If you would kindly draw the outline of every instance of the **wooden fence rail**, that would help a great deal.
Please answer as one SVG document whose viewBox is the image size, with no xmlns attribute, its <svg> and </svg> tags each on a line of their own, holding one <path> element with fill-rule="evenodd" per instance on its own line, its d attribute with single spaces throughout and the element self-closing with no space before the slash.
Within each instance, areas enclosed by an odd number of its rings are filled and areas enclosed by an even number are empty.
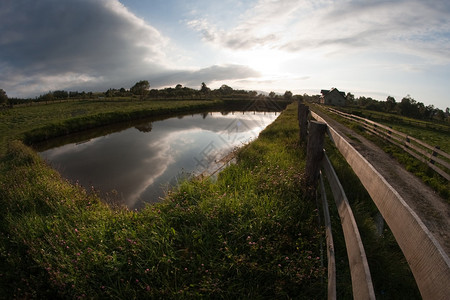
<svg viewBox="0 0 450 300">
<path fill-rule="evenodd" d="M 450 259 L 441 246 L 420 219 L 404 200 L 384 178 L 376 171 L 374 167 L 341 136 L 331 127 L 331 126 L 327 125 L 327 132 L 330 138 L 347 161 L 366 189 L 390 228 L 407 261 L 408 262 L 421 294 L 424 299 L 447 299 L 450 294 Z M 315 119 L 326 124 L 325 120 L 311 110 L 311 116 Z"/>
<path fill-rule="evenodd" d="M 322 165 L 331 188 L 341 221 L 347 252 L 350 268 L 353 295 L 354 299 L 375 299 L 375 295 L 370 272 L 364 248 L 356 222 L 351 208 L 342 186 L 327 156 L 325 154 L 322 161 Z"/>
<path fill-rule="evenodd" d="M 365 118 L 350 114 L 348 114 L 332 108 L 327 108 L 332 112 L 337 114 L 347 119 L 358 123 L 364 126 L 366 130 L 384 139 L 401 148 L 417 159 L 423 162 L 443 177 L 450 181 L 450 173 L 445 170 L 450 170 L 450 163 L 446 160 L 450 160 L 450 155 L 440 149 L 436 145 L 436 147 L 431 146 L 420 140 L 381 124 L 375 122 Z M 442 156 L 443 158 L 438 157 L 438 155 Z"/>
<path fill-rule="evenodd" d="M 328 205 L 328 202 L 325 190 L 322 173 L 320 173 L 319 181 L 320 183 L 320 191 L 322 203 L 324 218 L 326 237 L 327 252 L 328 270 L 328 300 L 335 300 L 337 296 L 336 291 L 336 271 L 335 254 L 333 237 L 332 232 L 331 223 Z"/>
</svg>

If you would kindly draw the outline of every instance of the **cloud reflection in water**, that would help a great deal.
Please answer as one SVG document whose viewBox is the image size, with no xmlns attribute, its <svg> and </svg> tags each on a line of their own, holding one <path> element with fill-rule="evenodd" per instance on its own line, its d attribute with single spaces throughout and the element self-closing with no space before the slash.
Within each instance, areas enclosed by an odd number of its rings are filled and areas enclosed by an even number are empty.
<svg viewBox="0 0 450 300">
<path fill-rule="evenodd" d="M 93 186 L 103 194 L 116 195 L 114 200 L 117 204 L 125 205 L 130 209 L 141 209 L 145 203 L 157 202 L 164 194 L 163 187 L 174 184 L 179 176 L 184 173 L 200 173 L 211 167 L 214 162 L 227 154 L 237 147 L 257 137 L 259 133 L 277 117 L 278 113 L 250 112 L 237 112 L 226 114 L 218 113 L 198 114 L 158 121 L 141 125 L 93 139 L 83 143 L 73 143 L 41 152 L 40 155 L 65 177 L 73 182 L 77 181 L 86 188 Z"/>
</svg>

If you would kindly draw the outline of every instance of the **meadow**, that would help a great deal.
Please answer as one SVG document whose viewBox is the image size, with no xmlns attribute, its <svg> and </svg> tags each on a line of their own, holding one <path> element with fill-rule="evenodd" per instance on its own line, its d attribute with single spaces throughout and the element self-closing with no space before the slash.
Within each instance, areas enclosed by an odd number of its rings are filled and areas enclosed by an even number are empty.
<svg viewBox="0 0 450 300">
<path fill-rule="evenodd" d="M 241 298 L 251 299 L 295 298 L 318 299 L 326 297 L 326 263 L 321 245 L 324 240 L 324 230 L 318 219 L 320 211 L 304 183 L 305 151 L 299 144 L 296 103 L 290 106 L 250 144 L 238 150 L 237 163 L 230 166 L 220 173 L 217 180 L 186 180 L 168 194 L 163 201 L 137 212 L 108 205 L 92 190 L 68 182 L 45 164 L 33 150 L 21 141 L 31 132 L 38 133 L 57 124 L 71 124 L 72 120 L 53 113 L 59 108 L 56 103 L 53 112 L 36 112 L 44 121 L 38 122 L 25 112 L 26 120 L 8 133 L 0 162 L 0 197 L 3 208 L 0 214 L 0 293 L 6 298 Z M 417 299 L 417 290 L 406 263 L 388 230 L 381 236 L 374 236 L 373 215 L 361 202 L 368 201 L 355 183 L 354 175 L 339 160 L 337 152 L 332 158 L 336 164 L 339 176 L 343 176 L 348 183 L 345 187 L 356 206 L 358 226 L 362 226 L 363 239 L 371 246 L 368 255 L 377 296 L 381 298 L 397 298 L 405 295 Z M 333 218 L 338 266 L 338 296 L 345 298 L 351 297 L 351 284 L 343 239 L 338 218 L 335 213 Z M 102 112 L 94 109 L 90 112 L 93 117 L 108 115 L 106 107 Z"/>
<path fill-rule="evenodd" d="M 2 294 L 12 298 L 33 297 L 93 298 L 104 297 L 132 298 L 143 297 L 262 297 L 302 295 L 308 297 L 323 295 L 326 290 L 323 284 L 324 269 L 319 259 L 318 241 L 322 234 L 317 222 L 315 204 L 303 195 L 301 182 L 304 165 L 304 152 L 297 147 L 295 113 L 292 109 L 263 132 L 259 141 L 239 151 L 239 165 L 232 166 L 221 173 L 217 182 L 194 180 L 183 183 L 159 204 L 150 206 L 139 212 L 108 206 L 93 192 L 67 182 L 41 160 L 34 151 L 19 141 L 10 142 L 1 163 L 0 194 L 4 208 L 1 214 L 1 254 L 0 274 L 3 283 L 1 289 Z"/>
<path fill-rule="evenodd" d="M 0 118 L 2 122 L 0 124 L 0 155 L 5 153 L 7 143 L 15 139 L 23 140 L 28 143 L 31 143 L 88 129 L 110 124 L 154 116 L 168 115 L 178 112 L 217 107 L 224 103 L 217 100 L 162 101 L 141 101 L 129 99 L 106 100 L 99 99 L 97 100 L 81 100 L 54 102 L 47 104 L 43 102 L 17 106 L 12 109 L 4 109 L 0 110 Z"/>
</svg>

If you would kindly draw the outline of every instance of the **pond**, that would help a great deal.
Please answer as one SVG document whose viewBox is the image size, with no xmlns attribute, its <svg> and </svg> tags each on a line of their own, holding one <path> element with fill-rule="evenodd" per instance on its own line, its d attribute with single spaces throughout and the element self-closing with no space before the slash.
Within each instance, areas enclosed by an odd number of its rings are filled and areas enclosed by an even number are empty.
<svg viewBox="0 0 450 300">
<path fill-rule="evenodd" d="M 96 133 L 86 136 L 74 135 L 72 141 L 63 140 L 64 145 L 43 150 L 41 144 L 39 155 L 64 177 L 74 183 L 77 182 L 88 190 L 92 187 L 109 203 L 126 206 L 130 209 L 142 209 L 145 204 L 160 201 L 170 187 L 174 186 L 182 177 L 210 174 L 215 172 L 228 162 L 233 150 L 256 138 L 263 129 L 277 118 L 278 112 L 210 112 L 169 118 L 162 120 L 146 120 L 132 125 L 128 123 L 128 128 L 114 126 L 105 130 L 108 134 L 100 136 Z"/>
</svg>

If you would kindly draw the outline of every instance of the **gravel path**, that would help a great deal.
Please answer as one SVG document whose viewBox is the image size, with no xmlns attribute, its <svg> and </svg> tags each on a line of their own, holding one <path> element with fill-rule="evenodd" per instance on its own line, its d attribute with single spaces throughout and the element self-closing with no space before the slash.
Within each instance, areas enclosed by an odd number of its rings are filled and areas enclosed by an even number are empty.
<svg viewBox="0 0 450 300">
<path fill-rule="evenodd" d="M 432 233 L 448 255 L 450 255 L 450 207 L 443 198 L 426 185 L 418 178 L 404 169 L 400 164 L 372 142 L 331 118 L 322 112 L 314 110 L 314 112 L 318 114 L 342 136 L 373 165 L 376 170 L 385 178 L 415 212 Z"/>
</svg>

